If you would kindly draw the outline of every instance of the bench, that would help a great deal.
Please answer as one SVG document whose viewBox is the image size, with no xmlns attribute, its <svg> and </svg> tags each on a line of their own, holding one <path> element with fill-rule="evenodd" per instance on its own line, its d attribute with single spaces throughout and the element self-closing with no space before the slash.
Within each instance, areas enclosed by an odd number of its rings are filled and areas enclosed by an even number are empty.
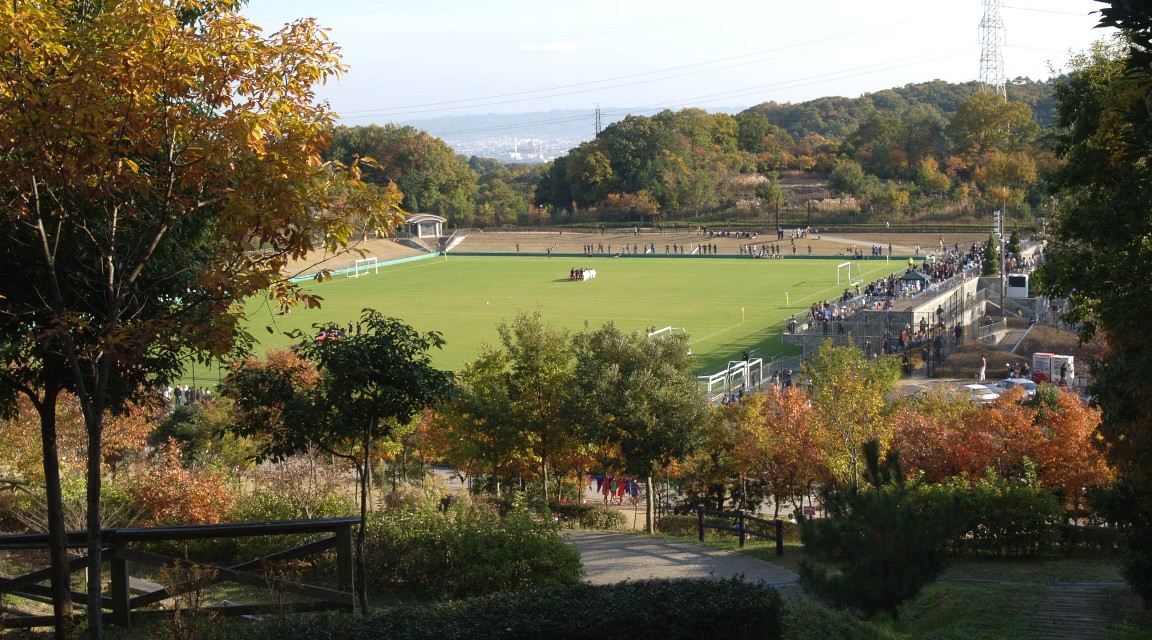
<svg viewBox="0 0 1152 640">
<path fill-rule="evenodd" d="M 129 577 L 129 591 L 135 595 L 145 595 L 166 589 L 163 585 L 140 578 L 134 577 Z"/>
</svg>

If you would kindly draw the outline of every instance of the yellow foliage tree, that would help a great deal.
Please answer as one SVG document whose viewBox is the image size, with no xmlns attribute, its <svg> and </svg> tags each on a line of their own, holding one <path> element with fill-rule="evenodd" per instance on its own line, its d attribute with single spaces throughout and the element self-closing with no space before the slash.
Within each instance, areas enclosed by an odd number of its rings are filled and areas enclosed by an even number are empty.
<svg viewBox="0 0 1152 640">
<path fill-rule="evenodd" d="M 101 611 L 100 468 L 105 414 L 128 403 L 141 387 L 170 382 L 187 356 L 221 355 L 236 347 L 243 311 L 237 301 L 270 290 L 283 307 L 319 301 L 282 277 L 287 261 L 307 255 L 317 239 L 335 250 L 353 236 L 353 218 L 369 229 L 387 230 L 400 219 L 400 194 L 393 188 L 374 188 L 359 180 L 365 158 L 341 168 L 321 161 L 336 119 L 326 105 L 317 102 L 313 86 L 341 73 L 338 49 L 310 19 L 294 22 L 267 36 L 237 13 L 240 0 L 122 0 L 115 2 L 23 0 L 0 5 L 0 190 L 0 218 L 5 223 L 7 246 L 0 264 L 0 349 L 9 365 L 0 375 L 0 407 L 12 407 L 16 393 L 31 399 L 39 414 L 49 509 L 54 614 L 59 638 L 69 634 L 71 601 L 62 516 L 54 413 L 59 393 L 72 390 L 86 419 L 89 611 Z M 101 615 L 88 616 L 90 637 L 101 637 Z"/>
<path fill-rule="evenodd" d="M 802 364 L 801 375 L 808 387 L 814 415 L 813 433 L 815 441 L 823 452 L 833 478 L 840 483 L 859 484 L 861 450 L 865 441 L 878 440 L 882 449 L 887 449 L 891 441 L 892 425 L 889 417 L 890 407 L 886 399 L 899 377 L 899 362 L 891 357 L 870 358 L 856 346 L 837 346 L 827 339 L 810 360 Z"/>
</svg>

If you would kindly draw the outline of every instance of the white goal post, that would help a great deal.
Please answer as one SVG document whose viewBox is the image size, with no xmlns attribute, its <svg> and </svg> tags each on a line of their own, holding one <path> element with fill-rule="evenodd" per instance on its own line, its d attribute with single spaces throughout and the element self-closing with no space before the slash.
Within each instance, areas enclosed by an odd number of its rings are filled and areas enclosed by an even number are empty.
<svg viewBox="0 0 1152 640">
<path fill-rule="evenodd" d="M 859 266 L 854 271 L 852 262 L 845 262 L 837 266 L 837 286 L 843 286 L 845 285 L 850 286 L 863 282 L 861 281 Z"/>
<path fill-rule="evenodd" d="M 364 258 L 355 260 L 352 272 L 349 277 L 355 278 L 361 275 L 367 275 L 371 273 L 378 273 L 378 260 L 376 256 Z"/>
</svg>

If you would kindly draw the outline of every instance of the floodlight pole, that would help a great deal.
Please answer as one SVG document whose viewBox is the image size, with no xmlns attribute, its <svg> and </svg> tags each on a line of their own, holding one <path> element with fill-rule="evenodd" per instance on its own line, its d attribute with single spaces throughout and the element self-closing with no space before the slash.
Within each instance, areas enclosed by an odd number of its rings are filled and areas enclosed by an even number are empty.
<svg viewBox="0 0 1152 640">
<path fill-rule="evenodd" d="M 1006 256 L 1004 250 L 1005 245 L 1004 241 L 1003 226 L 1003 220 L 1004 214 L 1000 212 L 996 212 L 996 234 L 999 241 L 999 262 L 1000 274 L 1000 305 L 1001 315 L 1006 321 L 1007 315 L 1005 307 L 1006 271 Z"/>
</svg>

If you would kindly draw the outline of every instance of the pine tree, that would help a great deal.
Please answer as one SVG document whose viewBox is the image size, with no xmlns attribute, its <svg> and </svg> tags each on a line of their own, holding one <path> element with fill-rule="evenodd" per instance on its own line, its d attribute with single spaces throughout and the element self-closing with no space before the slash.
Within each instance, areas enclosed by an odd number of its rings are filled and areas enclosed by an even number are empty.
<svg viewBox="0 0 1152 640">
<path fill-rule="evenodd" d="M 914 499 L 920 484 L 905 482 L 896 451 L 890 451 L 885 462 L 880 461 L 878 440 L 870 440 L 862 448 L 867 469 L 867 486 L 854 484 L 842 489 L 826 489 L 821 494 L 827 517 L 819 519 L 800 518 L 801 538 L 807 550 L 823 560 L 839 566 L 832 572 L 824 566 L 805 561 L 800 564 L 800 581 L 806 590 L 839 606 L 856 609 L 869 617 L 885 611 L 895 620 L 899 617 L 899 605 L 914 596 L 943 570 L 947 564 L 946 543 L 951 527 L 947 509 L 940 506 L 926 507 Z"/>
</svg>

